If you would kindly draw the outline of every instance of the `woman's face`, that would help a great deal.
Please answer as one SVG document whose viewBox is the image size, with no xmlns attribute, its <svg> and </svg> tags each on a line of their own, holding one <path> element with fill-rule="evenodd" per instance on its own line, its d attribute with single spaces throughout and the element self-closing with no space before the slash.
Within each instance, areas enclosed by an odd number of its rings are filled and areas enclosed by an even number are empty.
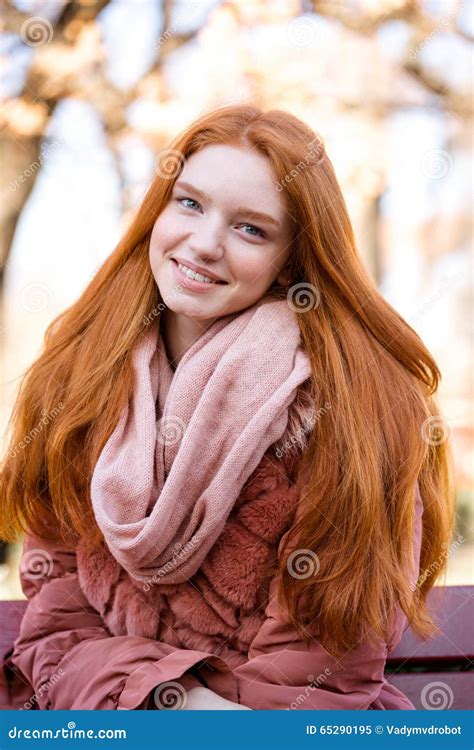
<svg viewBox="0 0 474 750">
<path fill-rule="evenodd" d="M 150 241 L 150 265 L 162 298 L 168 309 L 193 319 L 203 321 L 240 311 L 257 302 L 274 282 L 285 284 L 289 281 L 283 270 L 290 256 L 291 221 L 286 214 L 282 196 L 276 187 L 276 180 L 269 161 L 259 153 L 243 147 L 216 144 L 207 146 L 189 158 L 174 185 L 170 200 L 155 222 Z M 191 279 L 180 271 L 178 263 L 189 266 L 203 275 L 223 283 L 208 283 Z"/>
</svg>

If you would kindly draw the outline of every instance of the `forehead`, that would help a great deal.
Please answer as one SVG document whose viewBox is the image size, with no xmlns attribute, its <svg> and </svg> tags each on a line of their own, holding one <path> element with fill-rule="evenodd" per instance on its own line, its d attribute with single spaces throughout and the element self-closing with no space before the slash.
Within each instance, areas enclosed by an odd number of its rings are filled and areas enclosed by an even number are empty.
<svg viewBox="0 0 474 750">
<path fill-rule="evenodd" d="M 186 161 L 179 178 L 191 184 L 214 198 L 225 198 L 228 204 L 245 205 L 256 210 L 260 208 L 268 212 L 273 212 L 277 218 L 282 218 L 285 213 L 285 207 L 281 193 L 277 188 L 277 180 L 270 162 L 264 155 L 255 150 L 242 146 L 233 146 L 221 144 L 212 144 L 191 155 Z"/>
</svg>

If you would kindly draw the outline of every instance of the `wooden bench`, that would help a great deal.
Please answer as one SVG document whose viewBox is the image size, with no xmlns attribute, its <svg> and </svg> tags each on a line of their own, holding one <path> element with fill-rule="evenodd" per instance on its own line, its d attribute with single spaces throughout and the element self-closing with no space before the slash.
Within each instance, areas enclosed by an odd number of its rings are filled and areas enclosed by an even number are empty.
<svg viewBox="0 0 474 750">
<path fill-rule="evenodd" d="M 386 665 L 385 676 L 388 682 L 402 690 L 418 709 L 466 710 L 474 708 L 474 651 L 473 636 L 474 610 L 474 586 L 453 586 L 449 587 L 433 587 L 428 596 L 429 608 L 436 623 L 443 631 L 442 635 L 423 641 L 415 637 L 411 630 L 407 629 L 396 649 L 389 654 Z"/>
<path fill-rule="evenodd" d="M 422 642 L 407 628 L 399 645 L 388 657 L 385 674 L 387 681 L 404 692 L 418 709 L 440 709 L 449 710 L 473 708 L 474 684 L 474 654 L 472 632 L 474 620 L 474 586 L 455 586 L 431 589 L 428 601 L 436 622 L 443 631 L 442 635 Z M 27 605 L 26 600 L 0 602 L 0 655 L 4 654 L 12 645 L 18 634 L 22 617 Z"/>
</svg>

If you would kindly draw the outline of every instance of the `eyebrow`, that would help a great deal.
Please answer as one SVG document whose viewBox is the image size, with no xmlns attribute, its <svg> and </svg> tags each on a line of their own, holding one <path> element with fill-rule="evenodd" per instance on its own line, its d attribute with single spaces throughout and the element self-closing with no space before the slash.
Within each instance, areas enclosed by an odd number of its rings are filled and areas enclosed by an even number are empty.
<svg viewBox="0 0 474 750">
<path fill-rule="evenodd" d="M 257 220 L 272 224 L 278 228 L 280 228 L 280 223 L 275 218 L 268 214 L 253 210 L 253 209 L 241 207 L 236 207 L 235 211 L 240 214 L 244 214 L 247 216 Z M 187 182 L 182 180 L 175 181 L 175 187 L 191 191 L 197 195 L 202 199 L 209 201 L 211 201 L 210 196 L 206 193 Z"/>
</svg>

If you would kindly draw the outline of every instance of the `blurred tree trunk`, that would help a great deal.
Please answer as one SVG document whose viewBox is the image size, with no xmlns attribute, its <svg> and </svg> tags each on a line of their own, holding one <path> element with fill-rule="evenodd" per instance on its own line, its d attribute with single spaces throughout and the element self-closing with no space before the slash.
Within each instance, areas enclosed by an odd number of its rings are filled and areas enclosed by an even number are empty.
<svg viewBox="0 0 474 750">
<path fill-rule="evenodd" d="M 96 0 L 92 2 L 57 0 L 56 19 L 52 21 L 43 18 L 28 30 L 25 26 L 31 14 L 21 12 L 8 0 L 3 10 L 3 26 L 6 31 L 19 34 L 26 45 L 29 39 L 35 53 L 20 95 L 17 99 L 8 101 L 4 105 L 0 138 L 0 163 L 2 167 L 3 178 L 0 208 L 1 235 L 0 240 L 0 296 L 3 290 L 4 271 L 9 255 L 19 217 L 28 198 L 32 191 L 42 163 L 41 148 L 49 122 L 59 100 L 71 94 L 73 90 L 71 75 L 56 75 L 52 63 L 56 51 L 63 60 L 68 51 L 73 49 L 86 24 L 94 23 L 97 15 L 111 0 Z M 39 39 L 35 34 L 43 34 L 45 43 L 35 46 Z"/>
</svg>

